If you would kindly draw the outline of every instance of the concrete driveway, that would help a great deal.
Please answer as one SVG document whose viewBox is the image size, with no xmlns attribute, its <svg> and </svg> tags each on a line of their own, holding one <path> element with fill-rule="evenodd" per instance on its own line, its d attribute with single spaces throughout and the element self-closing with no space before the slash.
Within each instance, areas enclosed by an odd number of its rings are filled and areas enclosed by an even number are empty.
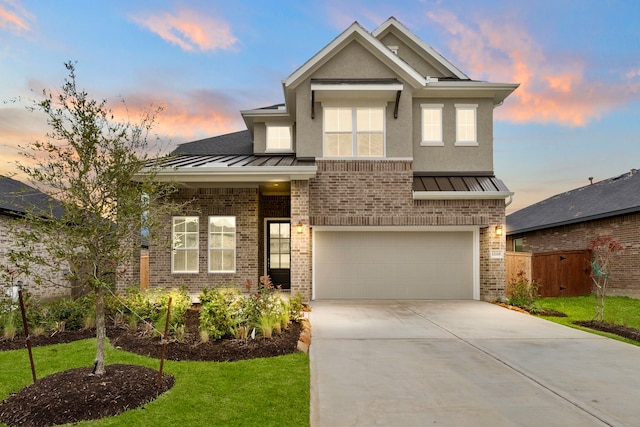
<svg viewBox="0 0 640 427">
<path fill-rule="evenodd" d="M 586 333 L 483 302 L 473 301 L 418 301 L 352 302 L 325 301 L 313 303 L 311 316 L 313 340 L 310 350 L 311 372 L 311 426 L 490 426 L 640 426 L 640 347 Z"/>
</svg>

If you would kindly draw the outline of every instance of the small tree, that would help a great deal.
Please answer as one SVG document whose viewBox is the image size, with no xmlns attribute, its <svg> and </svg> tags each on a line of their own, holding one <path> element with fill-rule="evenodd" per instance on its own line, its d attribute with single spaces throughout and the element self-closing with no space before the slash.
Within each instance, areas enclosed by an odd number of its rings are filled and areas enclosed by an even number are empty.
<svg viewBox="0 0 640 427">
<path fill-rule="evenodd" d="M 595 320 L 604 322 L 605 305 L 608 280 L 611 272 L 613 260 L 623 253 L 623 248 L 616 240 L 608 236 L 606 237 L 599 237 L 591 242 L 588 247 L 592 252 L 591 275 L 594 285 L 596 297 L 596 313 Z"/>
<path fill-rule="evenodd" d="M 159 202 L 174 190 L 170 184 L 159 184 L 155 178 L 160 164 L 149 162 L 147 137 L 159 110 L 146 113 L 138 124 L 116 122 L 105 101 L 97 102 L 76 86 L 75 64 L 69 62 L 64 64 L 69 73 L 59 93 L 43 90 L 43 100 L 35 100 L 28 110 L 45 112 L 50 129 L 46 141 L 36 141 L 23 148 L 30 165 L 18 164 L 19 169 L 27 175 L 32 185 L 52 197 L 51 206 L 31 209 L 23 216 L 28 225 L 17 233 L 17 248 L 11 251 L 10 258 L 19 272 L 32 277 L 36 285 L 45 279 L 32 269 L 33 264 L 44 264 L 51 271 L 69 274 L 70 278 L 89 287 L 96 295 L 96 326 L 97 344 L 94 374 L 104 375 L 104 347 L 106 335 L 104 308 L 104 292 L 113 287 L 118 268 L 131 260 L 142 229 L 152 227 L 158 222 L 153 219 L 175 208 L 173 204 Z M 150 213 L 148 205 L 153 205 L 154 209 Z"/>
</svg>

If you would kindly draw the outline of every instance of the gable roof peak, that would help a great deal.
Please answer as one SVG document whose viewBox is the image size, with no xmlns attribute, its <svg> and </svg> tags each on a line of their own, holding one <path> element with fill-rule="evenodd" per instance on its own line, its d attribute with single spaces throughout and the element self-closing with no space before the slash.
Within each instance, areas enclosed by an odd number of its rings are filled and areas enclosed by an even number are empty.
<svg viewBox="0 0 640 427">
<path fill-rule="evenodd" d="M 379 39 L 384 35 L 394 29 L 412 42 L 442 65 L 457 78 L 463 80 L 470 80 L 470 78 L 463 72 L 449 61 L 435 49 L 418 37 L 410 30 L 393 16 L 391 16 L 371 33 L 375 38 Z"/>
<path fill-rule="evenodd" d="M 376 38 L 373 34 L 368 32 L 358 21 L 354 21 L 349 27 L 295 71 L 289 77 L 282 82 L 285 88 L 294 86 L 302 77 L 307 75 L 321 65 L 329 58 L 343 47 L 354 39 L 359 37 L 369 49 L 390 63 L 408 79 L 413 81 L 416 87 L 424 86 L 426 83 L 426 78 L 393 53 Z"/>
</svg>

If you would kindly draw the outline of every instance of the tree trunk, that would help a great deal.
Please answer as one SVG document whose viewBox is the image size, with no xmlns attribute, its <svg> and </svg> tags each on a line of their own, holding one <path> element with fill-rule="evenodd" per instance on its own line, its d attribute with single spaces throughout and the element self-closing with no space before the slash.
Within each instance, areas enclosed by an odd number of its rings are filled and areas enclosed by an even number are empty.
<svg viewBox="0 0 640 427">
<path fill-rule="evenodd" d="M 105 372 L 105 351 L 106 329 L 105 323 L 104 300 L 104 290 L 102 284 L 98 283 L 95 288 L 96 302 L 96 336 L 97 340 L 95 364 L 94 375 L 103 375 Z"/>
</svg>

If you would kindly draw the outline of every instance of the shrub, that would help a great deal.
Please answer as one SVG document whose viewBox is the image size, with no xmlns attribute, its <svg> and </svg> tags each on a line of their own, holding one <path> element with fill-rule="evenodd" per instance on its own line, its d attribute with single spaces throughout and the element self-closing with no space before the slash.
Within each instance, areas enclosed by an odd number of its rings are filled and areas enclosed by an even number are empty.
<svg viewBox="0 0 640 427">
<path fill-rule="evenodd" d="M 533 280 L 528 280 L 524 271 L 520 270 L 518 273 L 516 279 L 509 283 L 507 287 L 507 295 L 509 304 L 523 308 L 529 309 L 539 297 L 539 283 Z"/>
<path fill-rule="evenodd" d="M 233 328 L 239 326 L 237 317 L 245 318 L 244 299 L 238 288 L 215 288 L 211 290 L 205 288 L 200 296 L 200 300 L 202 304 L 200 315 L 200 328 L 208 333 L 213 339 L 219 339 L 228 336 L 233 335 Z"/>
<path fill-rule="evenodd" d="M 93 296 L 89 295 L 85 295 L 77 299 L 64 298 L 48 303 L 44 310 L 45 322 L 54 329 L 58 330 L 62 329 L 60 325 L 64 324 L 64 329 L 82 329 L 85 325 L 85 319 L 94 315 L 95 311 L 95 300 Z"/>
</svg>

